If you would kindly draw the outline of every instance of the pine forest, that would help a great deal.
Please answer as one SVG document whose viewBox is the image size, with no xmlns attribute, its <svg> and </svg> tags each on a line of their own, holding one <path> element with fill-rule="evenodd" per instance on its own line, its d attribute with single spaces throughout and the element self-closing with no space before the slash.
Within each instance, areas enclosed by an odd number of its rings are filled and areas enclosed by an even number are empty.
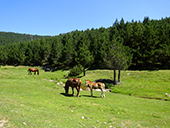
<svg viewBox="0 0 170 128">
<path fill-rule="evenodd" d="M 170 18 L 166 18 L 159 20 L 150 20 L 149 17 L 145 17 L 143 22 L 137 21 L 125 22 L 123 18 L 120 21 L 116 20 L 112 26 L 108 28 L 101 27 L 97 29 L 92 28 L 87 30 L 81 31 L 76 30 L 68 33 L 62 34 L 55 36 L 42 36 L 21 34 L 2 32 L 0 32 L 0 65 L 13 65 L 42 66 L 47 66 L 59 68 L 72 68 L 75 66 L 80 65 L 85 68 L 111 68 L 115 70 L 130 69 L 170 69 Z"/>
</svg>

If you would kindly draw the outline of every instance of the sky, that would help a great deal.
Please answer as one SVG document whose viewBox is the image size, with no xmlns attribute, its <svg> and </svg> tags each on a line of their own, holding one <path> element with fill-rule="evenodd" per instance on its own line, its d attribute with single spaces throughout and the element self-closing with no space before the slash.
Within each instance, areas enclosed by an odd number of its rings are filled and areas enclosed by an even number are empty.
<svg viewBox="0 0 170 128">
<path fill-rule="evenodd" d="M 132 20 L 139 21 L 143 22 L 144 17 L 149 17 L 149 19 L 159 20 L 163 18 L 170 17 L 170 0 L 0 0 L 0 31 L 7 32 L 12 32 L 24 34 L 40 35 L 44 36 L 46 35 L 53 36 L 77 30 L 82 31 L 80 30 L 85 30 L 94 28 L 94 29 L 103 27 L 106 28 L 111 27 L 117 18 L 119 22 L 123 18 L 125 22 L 131 22 Z"/>
</svg>

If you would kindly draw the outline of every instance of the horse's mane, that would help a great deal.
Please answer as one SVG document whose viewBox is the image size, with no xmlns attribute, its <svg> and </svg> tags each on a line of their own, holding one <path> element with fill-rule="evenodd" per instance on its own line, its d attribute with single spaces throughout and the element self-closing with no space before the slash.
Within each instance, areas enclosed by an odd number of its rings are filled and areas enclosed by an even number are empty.
<svg viewBox="0 0 170 128">
<path fill-rule="evenodd" d="M 86 81 L 93 82 L 89 80 L 87 78 Z"/>
</svg>

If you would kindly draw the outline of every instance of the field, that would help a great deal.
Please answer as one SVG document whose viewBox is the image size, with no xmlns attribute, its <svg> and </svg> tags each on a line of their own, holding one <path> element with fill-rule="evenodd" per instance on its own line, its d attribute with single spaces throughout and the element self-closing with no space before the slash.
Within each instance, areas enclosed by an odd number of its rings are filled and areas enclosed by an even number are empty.
<svg viewBox="0 0 170 128">
<path fill-rule="evenodd" d="M 11 66 L 1 66 L 0 69 L 0 127 L 14 127 L 18 128 L 23 127 L 33 127 L 38 128 L 42 127 L 67 128 L 83 127 L 84 128 L 93 128 L 128 127 L 142 128 L 145 127 L 162 127 L 166 128 L 170 127 L 170 70 L 148 71 L 121 71 L 121 83 L 111 88 L 113 92 L 105 92 L 106 98 L 100 98 L 101 92 L 96 91 L 93 93 L 94 97 L 90 97 L 90 91 L 80 91 L 80 97 L 72 96 L 65 96 L 63 85 L 67 78 L 63 77 L 68 75 L 68 70 L 60 70 L 53 72 L 44 72 L 39 66 L 40 75 L 28 75 L 27 71 L 28 67 L 22 66 L 15 67 Z M 87 70 L 85 78 L 81 74 L 80 77 L 84 86 L 85 80 L 86 79 L 93 81 L 97 79 L 113 79 L 113 70 Z M 69 91 L 71 95 L 71 88 Z M 107 85 L 111 84 L 105 83 Z"/>
</svg>

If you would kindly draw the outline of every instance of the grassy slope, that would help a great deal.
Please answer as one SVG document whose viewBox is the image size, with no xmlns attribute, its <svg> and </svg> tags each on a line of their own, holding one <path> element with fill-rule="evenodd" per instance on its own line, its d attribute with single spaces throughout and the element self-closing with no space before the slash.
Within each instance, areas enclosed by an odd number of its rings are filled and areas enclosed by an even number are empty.
<svg viewBox="0 0 170 128">
<path fill-rule="evenodd" d="M 136 96 L 141 97 L 151 98 L 155 99 L 170 100 L 170 70 L 161 70 L 157 71 L 127 71 L 123 72 L 122 76 L 122 80 L 121 84 L 111 89 L 113 89 L 112 92 L 127 94 Z M 166 95 L 167 94 L 169 95 Z"/>
<path fill-rule="evenodd" d="M 64 90 L 62 85 L 58 85 L 53 81 L 47 81 L 50 79 L 56 79 L 54 80 L 65 82 L 67 79 L 63 79 L 63 75 L 67 75 L 66 71 L 48 72 L 44 72 L 40 71 L 40 75 L 27 75 L 27 67 L 0 67 L 0 120 L 9 121 L 3 126 L 18 127 L 94 127 L 111 127 L 109 126 L 118 127 L 162 127 L 170 127 L 170 122 L 169 124 L 170 116 L 170 102 L 168 101 L 154 100 L 135 97 L 129 95 L 129 91 L 133 95 L 144 97 L 153 94 L 153 96 L 164 98 L 164 92 L 169 93 L 169 81 L 167 80 L 169 71 L 142 72 L 134 71 L 126 71 L 122 72 L 122 80 L 121 85 L 116 86 L 113 90 L 115 92 L 123 93 L 122 94 L 106 92 L 106 99 L 99 98 L 101 92 L 94 92 L 94 97 L 89 97 L 91 92 L 87 91 L 81 91 L 80 93 L 81 97 L 77 98 L 77 97 L 64 96 Z M 93 71 L 87 71 L 86 77 L 82 77 L 83 85 L 86 78 L 92 80 L 103 78 L 109 78 L 113 75 L 113 71 L 105 70 L 97 70 Z M 162 83 L 163 86 L 159 87 L 159 83 Z M 165 76 L 160 76 L 160 74 L 165 74 Z M 145 80 L 145 76 L 149 80 L 147 81 Z M 152 78 L 148 78 L 149 75 Z M 121 95 L 123 94 L 128 94 L 128 95 Z M 83 115 L 84 119 L 81 119 Z M 156 92 L 159 90 L 159 93 Z M 154 84 L 158 82 L 158 84 Z"/>
</svg>

